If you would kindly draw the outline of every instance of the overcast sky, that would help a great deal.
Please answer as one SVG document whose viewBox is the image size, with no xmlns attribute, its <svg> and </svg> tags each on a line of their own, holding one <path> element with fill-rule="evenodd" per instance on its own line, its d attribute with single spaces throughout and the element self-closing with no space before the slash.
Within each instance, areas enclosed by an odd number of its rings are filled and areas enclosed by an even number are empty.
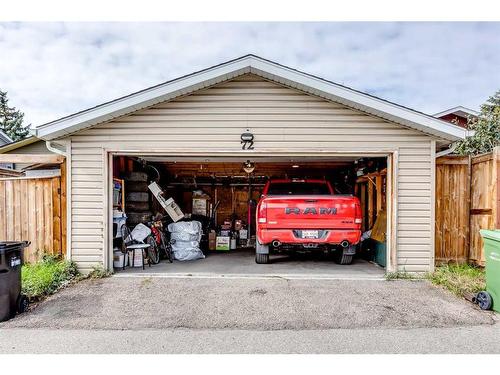
<svg viewBox="0 0 500 375">
<path fill-rule="evenodd" d="M 283 64 L 430 114 L 455 106 L 461 105 L 475 109 L 500 87 L 500 23 L 140 23 L 0 23 L 0 89 L 8 92 L 11 104 L 24 111 L 27 122 L 35 126 L 124 95 L 249 53 L 256 54 Z"/>
</svg>

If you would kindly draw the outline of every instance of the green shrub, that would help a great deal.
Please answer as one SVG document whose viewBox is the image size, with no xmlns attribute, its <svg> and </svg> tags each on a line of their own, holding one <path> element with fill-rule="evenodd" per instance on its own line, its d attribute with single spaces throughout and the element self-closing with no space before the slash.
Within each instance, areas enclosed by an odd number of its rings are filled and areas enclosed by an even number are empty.
<svg viewBox="0 0 500 375">
<path fill-rule="evenodd" d="M 23 265 L 22 270 L 22 292 L 31 299 L 38 299 L 42 297 L 50 295 L 79 277 L 79 273 L 74 263 L 72 262 L 60 259 L 54 256 L 46 255 L 41 261 L 36 263 Z"/>
<path fill-rule="evenodd" d="M 446 288 L 456 295 L 462 297 L 470 293 L 476 293 L 482 290 L 485 290 L 485 274 L 483 269 L 466 264 L 464 265 L 447 265 L 436 268 L 435 272 L 428 274 L 428 278 L 433 284 L 442 286 Z"/>
</svg>

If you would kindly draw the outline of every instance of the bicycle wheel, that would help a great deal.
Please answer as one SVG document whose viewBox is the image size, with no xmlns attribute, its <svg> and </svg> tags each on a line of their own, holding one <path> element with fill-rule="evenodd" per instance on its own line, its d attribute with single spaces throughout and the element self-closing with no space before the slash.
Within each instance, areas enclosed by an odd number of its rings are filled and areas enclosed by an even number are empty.
<svg viewBox="0 0 500 375">
<path fill-rule="evenodd" d="M 156 264 L 158 264 L 160 260 L 158 246 L 154 237 L 149 235 L 146 241 L 150 246 L 147 250 L 147 254 L 151 263 Z"/>
<path fill-rule="evenodd" d="M 173 263 L 174 258 L 172 248 L 170 244 L 171 243 L 167 244 L 166 249 L 167 257 L 170 263 Z"/>
<path fill-rule="evenodd" d="M 162 246 L 166 256 L 169 262 L 172 263 L 173 261 L 173 257 L 172 248 L 169 241 L 168 241 L 163 233 L 161 233 L 161 236 Z"/>
</svg>

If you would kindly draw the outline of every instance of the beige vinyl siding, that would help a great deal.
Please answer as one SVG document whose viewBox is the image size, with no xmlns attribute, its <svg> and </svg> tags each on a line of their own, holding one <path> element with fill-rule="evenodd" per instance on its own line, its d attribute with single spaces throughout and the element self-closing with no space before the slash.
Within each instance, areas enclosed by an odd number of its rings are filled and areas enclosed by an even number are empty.
<svg viewBox="0 0 500 375">
<path fill-rule="evenodd" d="M 103 149 L 131 151 L 193 152 L 207 150 L 241 153 L 240 135 L 248 129 L 255 135 L 255 148 L 260 151 L 273 152 L 362 152 L 388 150 L 398 151 L 397 212 L 397 262 L 400 270 L 413 271 L 426 271 L 430 269 L 432 228 L 431 223 L 432 138 L 424 134 L 310 95 L 250 75 L 246 75 L 168 102 L 158 104 L 152 107 L 79 132 L 71 136 L 71 159 L 72 257 L 84 271 L 103 261 L 104 245 L 105 195 L 103 180 Z"/>
</svg>

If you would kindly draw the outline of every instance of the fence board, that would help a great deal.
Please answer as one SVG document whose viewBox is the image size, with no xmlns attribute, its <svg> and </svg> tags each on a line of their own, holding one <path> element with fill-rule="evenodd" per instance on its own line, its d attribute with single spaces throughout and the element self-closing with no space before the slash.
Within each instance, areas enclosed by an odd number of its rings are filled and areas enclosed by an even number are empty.
<svg viewBox="0 0 500 375">
<path fill-rule="evenodd" d="M 31 241 L 31 245 L 25 252 L 26 257 L 24 258 L 28 261 L 32 261 L 38 259 L 37 246 L 37 234 L 36 211 L 37 202 L 36 199 L 36 186 L 35 179 L 28 184 L 29 208 L 28 222 L 29 230 L 29 235 L 28 239 Z"/>
<path fill-rule="evenodd" d="M 37 261 L 43 252 L 53 254 L 65 254 L 65 248 L 62 244 L 63 232 L 62 217 L 65 210 L 61 202 L 61 177 L 49 177 L 28 179 L 30 178 L 0 180 L 0 241 L 28 240 L 32 244 L 25 250 L 25 261 L 30 262 Z"/>
<path fill-rule="evenodd" d="M 20 184 L 13 184 L 13 206 L 14 228 L 14 237 L 19 238 L 21 235 L 21 188 Z"/>
<path fill-rule="evenodd" d="M 44 223 L 43 206 L 44 208 L 43 201 L 43 181 L 40 179 L 35 179 L 35 211 L 36 239 L 35 248 L 39 251 L 43 252 L 47 251 L 44 245 Z"/>
<path fill-rule="evenodd" d="M 60 179 L 57 180 L 53 179 L 52 182 L 52 193 L 51 191 L 52 197 L 53 208 L 52 223 L 52 229 L 53 233 L 61 233 L 61 212 L 60 189 Z M 62 253 L 61 242 L 61 238 L 63 237 L 55 236 L 53 238 L 53 251 L 57 253 Z"/>
<path fill-rule="evenodd" d="M 0 184 L 0 220 L 3 221 L 5 220 L 1 218 L 6 218 L 6 201 L 5 188 L 5 184 Z M 0 225 L 0 238 L 7 238 L 7 229 L 5 225 Z M 3 222 L 0 224 L 4 224 Z"/>
<path fill-rule="evenodd" d="M 12 181 L 8 180 L 10 181 L 6 181 L 5 189 L 6 191 L 5 195 L 6 197 L 6 209 L 5 207 L 6 215 L 5 215 L 7 222 L 6 228 L 7 234 L 7 238 L 14 238 L 14 226 L 12 225 L 14 221 L 13 202 L 13 186 Z"/>
<path fill-rule="evenodd" d="M 52 252 L 53 250 L 53 234 L 52 229 L 53 219 L 52 184 L 52 179 L 48 179 L 43 181 L 43 198 L 44 206 L 43 204 L 44 224 L 45 228 L 44 235 L 44 247 Z"/>
<path fill-rule="evenodd" d="M 21 180 L 20 187 L 21 185 L 21 238 L 28 238 L 29 234 L 29 226 L 27 225 L 23 225 L 22 222 L 22 218 L 25 218 L 25 220 L 29 220 L 29 208 L 28 185 L 28 181 L 26 180 Z"/>
</svg>

